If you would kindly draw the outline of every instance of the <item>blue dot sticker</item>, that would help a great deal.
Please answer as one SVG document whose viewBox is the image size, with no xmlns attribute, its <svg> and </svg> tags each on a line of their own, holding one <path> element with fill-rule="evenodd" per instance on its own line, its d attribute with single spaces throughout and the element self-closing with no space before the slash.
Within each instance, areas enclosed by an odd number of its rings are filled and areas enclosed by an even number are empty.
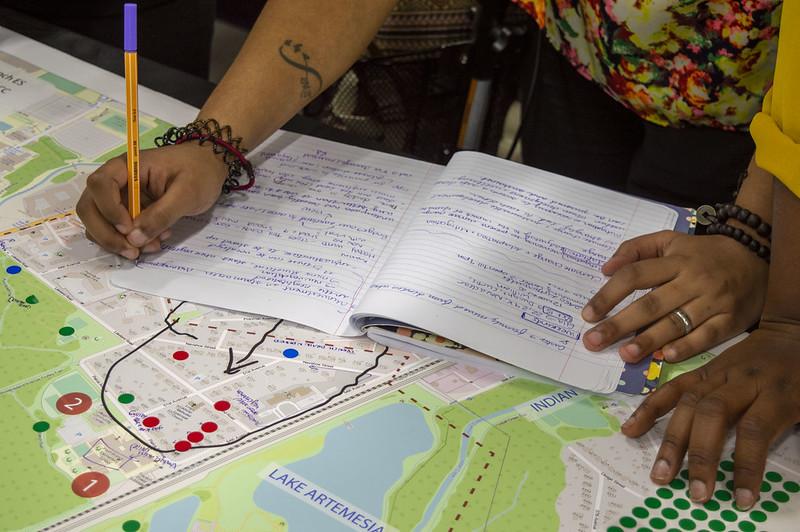
<svg viewBox="0 0 800 532">
<path fill-rule="evenodd" d="M 9 266 L 6 268 L 6 272 L 11 275 L 15 275 L 20 273 L 22 270 L 20 266 L 16 265 L 11 265 L 13 266 Z"/>
<path fill-rule="evenodd" d="M 283 353 L 284 357 L 289 358 L 293 358 L 298 357 L 299 353 L 296 349 L 288 348 L 283 351 Z"/>
</svg>

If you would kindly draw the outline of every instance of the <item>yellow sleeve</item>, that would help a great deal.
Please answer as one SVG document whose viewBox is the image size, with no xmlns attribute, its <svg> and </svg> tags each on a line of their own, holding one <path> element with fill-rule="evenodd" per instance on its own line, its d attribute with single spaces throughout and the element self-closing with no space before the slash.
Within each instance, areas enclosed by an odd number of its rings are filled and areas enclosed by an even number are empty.
<svg viewBox="0 0 800 532">
<path fill-rule="evenodd" d="M 797 96 L 800 92 L 800 12 L 800 0 L 786 1 L 782 6 L 778 52 L 773 87 L 767 95 L 761 112 L 756 115 L 751 124 L 751 133 L 756 144 L 756 163 L 782 181 L 795 195 L 800 196 L 800 100 Z"/>
<path fill-rule="evenodd" d="M 795 195 L 800 197 L 800 144 L 796 143 L 790 136 L 784 133 L 771 114 L 772 90 L 765 99 L 762 112 L 758 113 L 751 122 L 750 130 L 756 145 L 755 157 L 757 165 L 780 179 Z M 800 113 L 800 106 L 796 112 Z"/>
</svg>

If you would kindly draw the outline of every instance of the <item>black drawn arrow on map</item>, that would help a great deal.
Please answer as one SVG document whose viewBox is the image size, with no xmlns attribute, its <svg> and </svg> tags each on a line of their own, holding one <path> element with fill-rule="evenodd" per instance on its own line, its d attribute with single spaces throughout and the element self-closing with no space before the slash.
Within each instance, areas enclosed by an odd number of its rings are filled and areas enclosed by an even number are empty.
<svg viewBox="0 0 800 532">
<path fill-rule="evenodd" d="M 238 373 L 241 369 L 258 363 L 258 360 L 247 361 L 258 347 L 263 344 L 267 337 L 277 329 L 283 321 L 282 319 L 277 321 L 273 327 L 262 336 L 260 340 L 253 345 L 244 357 L 239 360 L 234 362 L 234 354 L 232 346 L 229 349 L 229 358 L 227 366 L 223 373 L 230 375 Z"/>
</svg>

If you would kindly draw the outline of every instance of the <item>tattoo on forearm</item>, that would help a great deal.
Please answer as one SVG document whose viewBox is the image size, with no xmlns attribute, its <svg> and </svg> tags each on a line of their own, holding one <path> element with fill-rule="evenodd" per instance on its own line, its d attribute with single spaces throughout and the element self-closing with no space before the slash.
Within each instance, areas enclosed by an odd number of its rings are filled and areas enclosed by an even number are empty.
<svg viewBox="0 0 800 532">
<path fill-rule="evenodd" d="M 300 82 L 301 90 L 300 95 L 302 99 L 310 99 L 321 91 L 323 83 L 320 73 L 315 69 L 309 66 L 310 56 L 303 49 L 302 43 L 295 43 L 290 39 L 286 39 L 278 50 L 280 56 L 289 65 L 302 71 Z M 312 84 L 316 86 L 312 90 Z"/>
</svg>

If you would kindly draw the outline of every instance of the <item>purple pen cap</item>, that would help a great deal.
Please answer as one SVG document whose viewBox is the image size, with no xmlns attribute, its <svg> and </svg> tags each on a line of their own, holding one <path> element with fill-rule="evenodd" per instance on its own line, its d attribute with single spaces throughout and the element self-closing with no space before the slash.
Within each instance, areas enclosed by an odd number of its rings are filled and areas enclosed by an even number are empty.
<svg viewBox="0 0 800 532">
<path fill-rule="evenodd" d="M 124 3 L 124 50 L 127 52 L 135 52 L 137 49 L 137 4 L 133 3 Z"/>
</svg>

